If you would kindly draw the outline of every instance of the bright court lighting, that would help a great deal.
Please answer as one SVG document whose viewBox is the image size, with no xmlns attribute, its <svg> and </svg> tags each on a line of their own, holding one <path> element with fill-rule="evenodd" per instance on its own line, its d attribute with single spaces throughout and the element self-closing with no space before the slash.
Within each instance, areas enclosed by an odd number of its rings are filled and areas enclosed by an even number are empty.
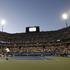
<svg viewBox="0 0 70 70">
<path fill-rule="evenodd" d="M 6 24 L 6 20 L 2 19 L 1 22 L 1 26 L 4 26 Z"/>
<path fill-rule="evenodd" d="M 68 18 L 68 14 L 67 13 L 63 13 L 62 16 L 63 20 L 67 20 Z"/>
</svg>

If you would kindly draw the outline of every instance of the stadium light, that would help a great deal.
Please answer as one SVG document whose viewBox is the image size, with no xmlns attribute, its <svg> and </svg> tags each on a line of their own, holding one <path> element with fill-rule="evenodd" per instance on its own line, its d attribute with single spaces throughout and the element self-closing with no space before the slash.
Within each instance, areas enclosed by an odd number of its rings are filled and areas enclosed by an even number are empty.
<svg viewBox="0 0 70 70">
<path fill-rule="evenodd" d="M 2 19 L 1 21 L 2 31 L 3 32 L 4 25 L 6 24 L 6 20 Z"/>
<path fill-rule="evenodd" d="M 67 23 L 68 18 L 68 14 L 67 13 L 63 13 L 62 15 L 62 19 L 65 21 L 66 27 L 68 26 Z"/>
</svg>

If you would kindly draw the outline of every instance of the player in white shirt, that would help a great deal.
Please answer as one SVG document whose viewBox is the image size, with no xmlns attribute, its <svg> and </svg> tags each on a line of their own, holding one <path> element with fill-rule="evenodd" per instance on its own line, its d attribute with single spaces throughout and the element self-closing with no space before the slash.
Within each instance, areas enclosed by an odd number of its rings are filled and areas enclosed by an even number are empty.
<svg viewBox="0 0 70 70">
<path fill-rule="evenodd" d="M 10 50 L 11 49 L 7 48 L 5 49 L 8 54 L 10 51 Z"/>
<path fill-rule="evenodd" d="M 10 52 L 10 49 L 8 48 L 5 49 L 6 53 L 5 56 L 6 60 L 8 60 L 8 56 Z"/>
</svg>

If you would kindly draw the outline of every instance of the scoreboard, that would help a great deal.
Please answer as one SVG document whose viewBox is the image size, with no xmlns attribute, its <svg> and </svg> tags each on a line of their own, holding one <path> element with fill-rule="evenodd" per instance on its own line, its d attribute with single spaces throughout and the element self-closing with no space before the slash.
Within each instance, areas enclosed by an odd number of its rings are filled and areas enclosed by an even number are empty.
<svg viewBox="0 0 70 70">
<path fill-rule="evenodd" d="M 26 31 L 27 33 L 30 32 L 39 32 L 40 30 L 39 31 L 39 26 L 33 26 L 31 27 L 26 27 Z"/>
</svg>

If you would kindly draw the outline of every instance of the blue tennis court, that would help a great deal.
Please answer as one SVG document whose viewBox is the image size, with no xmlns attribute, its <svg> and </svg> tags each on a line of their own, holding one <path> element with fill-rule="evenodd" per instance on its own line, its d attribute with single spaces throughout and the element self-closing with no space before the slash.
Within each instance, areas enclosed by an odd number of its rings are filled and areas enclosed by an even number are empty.
<svg viewBox="0 0 70 70">
<path fill-rule="evenodd" d="M 14 56 L 12 57 L 11 58 L 11 59 L 22 60 L 50 60 L 54 57 L 50 56 Z"/>
</svg>

